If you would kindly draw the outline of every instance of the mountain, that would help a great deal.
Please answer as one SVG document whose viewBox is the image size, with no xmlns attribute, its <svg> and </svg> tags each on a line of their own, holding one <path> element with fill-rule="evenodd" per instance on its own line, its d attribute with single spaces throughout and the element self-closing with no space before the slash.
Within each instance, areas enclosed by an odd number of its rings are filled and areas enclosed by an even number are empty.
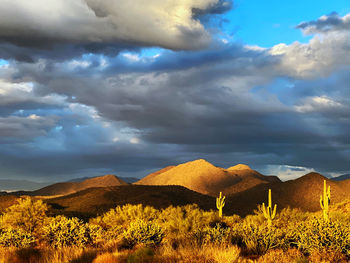
<svg viewBox="0 0 350 263">
<path fill-rule="evenodd" d="M 168 207 L 169 206 L 181 206 L 194 203 L 204 210 L 216 209 L 215 202 L 215 198 L 192 191 L 181 186 L 154 186 L 132 185 L 123 185 L 119 186 L 99 188 L 91 188 L 68 195 L 43 200 L 49 204 L 51 208 L 50 212 L 52 215 L 63 214 L 70 216 L 76 216 L 84 218 L 93 217 L 108 211 L 113 208 L 119 205 L 132 204 L 141 204 L 151 206 L 159 209 Z"/>
<path fill-rule="evenodd" d="M 122 180 L 114 175 L 103 175 L 105 176 L 96 177 L 85 180 L 81 182 L 65 182 L 53 184 L 32 192 L 26 194 L 38 196 L 66 195 L 77 192 L 88 188 L 97 187 L 117 186 L 120 185 L 127 185 L 127 183 Z"/>
<path fill-rule="evenodd" d="M 332 181 L 318 173 L 309 173 L 297 179 L 284 182 L 276 182 L 268 184 L 261 184 L 241 192 L 235 194 L 228 197 L 226 202 L 227 206 L 234 207 L 235 209 L 234 213 L 245 215 L 252 212 L 253 210 L 257 208 L 257 204 L 262 204 L 264 201 L 266 205 L 267 199 L 268 189 L 272 189 L 272 202 L 277 204 L 279 210 L 286 207 L 299 208 L 305 211 L 315 211 L 320 210 L 319 200 L 320 196 L 323 192 L 323 184 L 325 179 L 327 182 L 327 186 L 331 186 L 331 203 L 334 204 L 342 201 L 350 197 L 350 180 L 347 180 L 339 182 Z"/>
<path fill-rule="evenodd" d="M 213 196 L 217 196 L 220 191 L 227 195 L 243 191 L 259 184 L 277 182 L 281 182 L 276 176 L 265 176 L 250 168 L 249 166 L 241 164 L 226 169 L 215 166 L 203 159 L 193 161 L 174 166 L 170 166 L 147 176 L 135 183 L 139 185 L 180 185 L 197 192 Z"/>
<path fill-rule="evenodd" d="M 118 176 L 118 178 L 127 183 L 131 183 L 130 184 L 138 181 L 139 179 L 140 178 L 130 177 L 124 177 Z M 84 181 L 88 179 L 96 178 L 96 176 L 92 177 L 85 177 L 75 178 L 68 181 L 69 182 L 80 182 Z"/>
<path fill-rule="evenodd" d="M 0 179 L 0 191 L 12 191 L 25 190 L 30 191 L 44 187 L 51 184 L 50 182 L 40 183 L 32 181 L 26 180 L 5 179 Z"/>
<path fill-rule="evenodd" d="M 334 181 L 341 181 L 345 180 L 350 179 L 350 174 L 343 174 L 345 175 L 341 175 L 337 177 L 329 178 L 332 179 Z"/>
</svg>

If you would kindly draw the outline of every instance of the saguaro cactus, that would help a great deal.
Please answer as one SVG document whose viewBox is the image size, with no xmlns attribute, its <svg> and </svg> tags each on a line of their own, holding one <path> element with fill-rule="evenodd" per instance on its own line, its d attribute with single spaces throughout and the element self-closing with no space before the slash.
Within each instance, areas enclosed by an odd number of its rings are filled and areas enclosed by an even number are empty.
<svg viewBox="0 0 350 263">
<path fill-rule="evenodd" d="M 262 209 L 264 216 L 267 220 L 268 222 L 268 226 L 271 227 L 272 225 L 272 221 L 275 217 L 277 208 L 277 204 L 274 205 L 274 209 L 272 209 L 272 202 L 271 193 L 271 189 L 269 189 L 268 194 L 268 206 L 266 207 L 264 202 L 262 205 Z"/>
<path fill-rule="evenodd" d="M 216 206 L 219 211 L 219 216 L 221 219 L 222 215 L 222 208 L 224 207 L 225 203 L 225 196 L 222 197 L 222 192 L 220 192 L 220 194 L 218 198 L 216 198 Z"/>
<path fill-rule="evenodd" d="M 325 221 L 328 221 L 329 219 L 329 207 L 331 195 L 330 190 L 330 186 L 328 186 L 328 190 L 327 191 L 326 180 L 324 180 L 324 184 L 323 195 L 320 196 L 320 205 L 323 211 L 323 217 Z"/>
</svg>

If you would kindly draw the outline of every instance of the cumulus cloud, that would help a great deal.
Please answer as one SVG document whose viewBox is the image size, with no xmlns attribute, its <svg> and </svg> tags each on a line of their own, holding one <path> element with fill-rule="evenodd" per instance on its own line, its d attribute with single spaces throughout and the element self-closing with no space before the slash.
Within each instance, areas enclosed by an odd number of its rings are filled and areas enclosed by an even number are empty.
<svg viewBox="0 0 350 263">
<path fill-rule="evenodd" d="M 307 43 L 294 42 L 290 46 L 283 43 L 273 46 L 269 51 L 271 55 L 280 57 L 281 61 L 278 67 L 282 74 L 300 78 L 312 78 L 320 76 L 327 76 L 333 72 L 349 65 L 350 63 L 350 58 L 349 54 L 350 50 L 350 31 L 347 30 L 350 19 L 350 14 L 340 18 L 336 14 L 329 17 L 321 17 L 318 21 L 304 22 L 297 27 L 310 34 L 318 33 Z M 339 23 L 334 22 L 334 20 L 339 20 Z"/>
<path fill-rule="evenodd" d="M 86 52 L 110 54 L 118 54 L 121 50 L 147 46 L 157 46 L 177 50 L 187 50 L 203 48 L 210 43 L 211 37 L 197 16 L 227 11 L 231 5 L 229 1 L 213 0 L 187 0 L 183 1 L 165 0 L 137 1 L 87 0 L 83 1 L 79 0 L 66 1 L 62 0 L 52 0 L 49 4 L 42 0 L 34 0 L 26 3 L 20 0 L 1 0 L 2 7 L 0 11 L 0 45 L 1 49 L 0 56 L 7 59 L 12 58 L 24 61 L 30 61 L 38 57 L 53 57 L 57 59 L 82 54 Z"/>
</svg>

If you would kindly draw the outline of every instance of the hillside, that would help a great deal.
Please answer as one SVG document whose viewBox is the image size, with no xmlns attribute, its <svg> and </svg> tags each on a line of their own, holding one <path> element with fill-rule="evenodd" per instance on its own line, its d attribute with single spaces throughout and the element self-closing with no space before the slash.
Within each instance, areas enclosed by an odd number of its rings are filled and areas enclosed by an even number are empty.
<svg viewBox="0 0 350 263">
<path fill-rule="evenodd" d="M 155 207 L 156 208 L 165 208 L 171 205 L 174 206 L 180 206 L 195 203 L 204 210 L 215 209 L 215 198 L 192 191 L 180 186 L 152 186 L 130 185 L 121 185 L 123 186 L 118 186 L 99 188 L 91 188 L 72 194 L 56 198 L 48 199 L 44 200 L 52 206 L 51 213 L 54 214 L 59 214 L 72 215 L 82 217 L 92 217 L 105 212 L 119 205 L 132 204 L 141 204 Z"/>
<path fill-rule="evenodd" d="M 279 210 L 286 207 L 299 208 L 305 211 L 315 211 L 320 210 L 319 200 L 323 190 L 323 181 L 327 180 L 327 185 L 331 186 L 331 202 L 334 204 L 342 201 L 350 197 L 350 180 L 338 182 L 333 181 L 317 173 L 310 173 L 297 179 L 284 182 L 277 182 L 269 184 L 261 184 L 247 190 L 228 197 L 227 201 L 227 205 L 236 209 L 233 213 L 244 215 L 252 212 L 257 206 L 263 202 L 267 203 L 267 197 L 268 189 L 271 187 L 273 203 L 277 204 Z"/>
<path fill-rule="evenodd" d="M 215 166 L 203 159 L 196 160 L 175 166 L 170 166 L 147 176 L 135 183 L 139 185 L 180 185 L 197 192 L 213 196 L 217 196 L 220 191 L 227 195 L 234 194 L 245 190 L 260 184 L 264 184 L 274 182 L 280 182 L 279 178 L 272 176 L 265 176 L 250 168 L 249 166 L 241 164 L 226 169 Z"/>
<path fill-rule="evenodd" d="M 128 184 L 114 175 L 106 175 L 104 176 L 96 177 L 85 180 L 81 182 L 65 182 L 53 184 L 35 191 L 29 192 L 25 194 L 37 196 L 42 196 L 61 195 L 65 195 L 77 192 L 88 188 L 97 187 L 104 187 L 113 186 L 126 185 Z"/>
</svg>

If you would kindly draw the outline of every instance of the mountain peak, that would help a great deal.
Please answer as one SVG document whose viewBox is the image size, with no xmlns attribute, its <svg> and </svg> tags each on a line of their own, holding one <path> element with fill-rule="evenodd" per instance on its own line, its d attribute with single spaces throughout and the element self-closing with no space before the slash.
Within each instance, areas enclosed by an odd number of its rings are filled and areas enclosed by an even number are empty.
<svg viewBox="0 0 350 263">
<path fill-rule="evenodd" d="M 179 165 L 186 165 L 190 166 L 192 165 L 206 167 L 206 166 L 215 167 L 214 165 L 204 159 L 199 159 L 191 161 L 184 163 Z"/>
<path fill-rule="evenodd" d="M 226 170 L 252 170 L 248 165 L 242 164 L 238 164 L 236 165 L 231 167 Z"/>
</svg>

